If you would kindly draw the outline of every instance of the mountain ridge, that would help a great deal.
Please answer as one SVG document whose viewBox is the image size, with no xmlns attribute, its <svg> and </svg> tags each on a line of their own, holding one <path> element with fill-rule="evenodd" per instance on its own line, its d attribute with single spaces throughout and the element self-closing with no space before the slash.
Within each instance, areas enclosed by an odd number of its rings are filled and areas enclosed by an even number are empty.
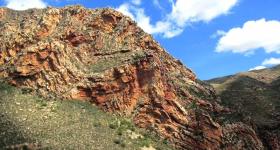
<svg viewBox="0 0 280 150">
<path fill-rule="evenodd" d="M 259 138 L 251 127 L 243 123 L 220 123 L 216 115 L 229 111 L 222 106 L 213 88 L 207 84 L 197 79 L 193 72 L 171 56 L 148 34 L 138 27 L 136 23 L 129 18 L 110 8 L 98 9 L 87 9 L 80 6 L 69 6 L 61 8 L 32 9 L 20 12 L 0 7 L 0 57 L 0 78 L 12 85 L 26 90 L 35 95 L 39 95 L 49 100 L 56 99 L 73 99 L 91 103 L 104 111 L 131 118 L 136 126 L 156 132 L 161 138 L 166 140 L 178 149 L 242 149 L 246 148 L 257 149 L 263 149 L 263 145 Z"/>
<path fill-rule="evenodd" d="M 279 85 L 280 73 L 280 65 L 274 67 L 260 70 L 245 72 L 234 75 L 224 77 L 220 78 L 216 78 L 212 80 L 208 80 L 207 82 L 213 85 L 221 99 L 222 105 L 228 107 L 232 110 L 232 113 L 227 116 L 232 122 L 243 122 L 248 124 L 252 126 L 259 135 L 263 141 L 266 147 L 270 149 L 280 149 L 280 143 L 279 139 L 280 135 L 280 97 Z"/>
</svg>

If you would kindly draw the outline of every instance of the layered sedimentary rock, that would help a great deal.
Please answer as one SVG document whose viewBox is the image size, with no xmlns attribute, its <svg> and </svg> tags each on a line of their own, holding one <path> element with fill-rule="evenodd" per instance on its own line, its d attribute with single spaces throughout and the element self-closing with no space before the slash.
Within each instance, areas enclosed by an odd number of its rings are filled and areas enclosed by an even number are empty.
<svg viewBox="0 0 280 150">
<path fill-rule="evenodd" d="M 90 10 L 76 5 L 71 7 L 59 8 L 34 9 L 23 11 L 15 11 L 4 8 L 0 8 L 0 78 L 15 86 L 28 89 L 47 98 L 53 99 L 57 97 L 66 99 L 74 99 L 91 102 L 106 111 L 132 117 L 135 124 L 140 127 L 157 132 L 161 137 L 166 139 L 180 149 L 243 149 L 247 147 L 254 149 L 264 149 L 255 133 L 250 127 L 243 124 L 234 124 L 220 125 L 213 119 L 214 114 L 226 111 L 219 103 L 212 87 L 200 82 L 192 71 L 184 66 L 180 61 L 173 58 L 148 34 L 138 27 L 133 20 L 110 8 Z"/>
</svg>

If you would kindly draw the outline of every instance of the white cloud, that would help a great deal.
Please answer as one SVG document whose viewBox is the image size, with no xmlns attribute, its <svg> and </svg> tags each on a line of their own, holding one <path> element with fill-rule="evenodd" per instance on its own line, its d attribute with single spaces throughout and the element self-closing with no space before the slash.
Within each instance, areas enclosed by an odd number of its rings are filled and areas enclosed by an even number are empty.
<svg viewBox="0 0 280 150">
<path fill-rule="evenodd" d="M 268 66 L 279 65 L 280 63 L 280 58 L 275 58 L 271 57 L 273 58 L 265 59 L 262 64 L 263 65 Z"/>
<path fill-rule="evenodd" d="M 265 69 L 265 68 L 273 66 L 278 65 L 280 64 L 280 58 L 276 58 L 272 57 L 268 59 L 266 59 L 264 60 L 261 65 L 254 68 L 249 69 L 249 71 L 256 70 L 258 70 Z"/>
<path fill-rule="evenodd" d="M 24 10 L 32 8 L 45 8 L 47 5 L 44 1 L 40 0 L 5 0 L 6 4 L 6 8 L 7 7 L 11 9 L 18 10 Z"/>
<path fill-rule="evenodd" d="M 141 0 L 132 0 L 131 2 L 136 5 L 140 5 L 141 4 Z"/>
<path fill-rule="evenodd" d="M 267 21 L 264 19 L 259 19 L 261 20 L 251 21 L 247 21 L 241 28 L 239 27 L 230 29 L 223 37 L 221 37 L 218 43 L 216 48 L 216 52 L 225 52 L 242 53 L 246 54 L 250 53 L 254 53 L 255 50 L 260 48 L 264 49 L 267 53 L 275 52 L 276 53 L 280 53 L 280 22 L 275 20 Z"/>
<path fill-rule="evenodd" d="M 157 22 L 153 25 L 151 22 L 151 21 L 150 17 L 145 14 L 145 10 L 143 8 L 139 8 L 130 4 L 126 3 L 124 3 L 115 10 L 117 10 L 130 17 L 137 22 L 138 26 L 139 26 L 146 32 L 152 34 L 162 34 L 166 37 L 173 37 L 175 33 L 176 34 L 178 34 L 178 33 L 183 31 L 181 30 L 174 31 L 177 29 L 172 30 L 172 25 L 168 22 L 159 21 Z"/>
<path fill-rule="evenodd" d="M 267 67 L 263 66 L 256 66 L 256 67 L 249 69 L 249 71 L 258 70 L 265 69 Z"/>
<path fill-rule="evenodd" d="M 186 23 L 191 22 L 203 21 L 207 22 L 221 15 L 226 14 L 227 14 L 232 7 L 237 4 L 237 0 L 177 0 L 173 5 L 171 14 L 169 15 L 170 19 L 175 21 L 176 22 L 178 26 L 185 26 Z"/>
<path fill-rule="evenodd" d="M 163 9 L 159 1 L 160 0 L 153 0 L 153 5 L 160 9 Z"/>
<path fill-rule="evenodd" d="M 121 12 L 125 15 L 130 17 L 131 19 L 136 20 L 130 9 L 131 9 L 130 6 L 131 8 L 130 4 L 126 3 L 125 3 L 121 5 L 117 8 L 115 9 L 120 12 Z"/>
<path fill-rule="evenodd" d="M 168 0 L 172 6 L 171 12 L 166 15 L 163 19 L 156 22 L 152 25 L 150 17 L 146 15 L 144 9 L 139 7 L 133 3 L 124 3 L 116 9 L 129 16 L 137 22 L 139 26 L 147 32 L 151 34 L 158 34 L 162 35 L 167 38 L 171 38 L 180 34 L 181 34 L 186 26 L 191 23 L 203 21 L 204 22 L 208 22 L 221 15 L 229 13 L 230 9 L 237 4 L 238 0 L 180 0 L 176 0 L 175 2 L 172 0 Z"/>
<path fill-rule="evenodd" d="M 217 30 L 216 33 L 215 32 L 212 36 L 211 34 L 211 38 L 215 38 L 223 36 L 227 33 L 226 32 L 222 30 Z"/>
</svg>

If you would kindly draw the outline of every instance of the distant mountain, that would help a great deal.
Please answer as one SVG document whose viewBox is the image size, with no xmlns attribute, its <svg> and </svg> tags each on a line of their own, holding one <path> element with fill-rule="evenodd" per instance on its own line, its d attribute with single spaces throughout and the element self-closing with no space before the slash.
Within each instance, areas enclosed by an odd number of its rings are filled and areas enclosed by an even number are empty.
<svg viewBox="0 0 280 150">
<path fill-rule="evenodd" d="M 234 75 L 213 79 L 208 81 L 216 90 L 221 99 L 222 105 L 226 106 L 230 108 L 232 112 L 224 116 L 224 121 L 238 122 L 239 121 L 244 122 L 254 127 L 258 134 L 260 138 L 262 138 L 266 146 L 272 149 L 280 149 L 280 65 L 275 67 L 266 69 L 245 72 Z"/>
</svg>

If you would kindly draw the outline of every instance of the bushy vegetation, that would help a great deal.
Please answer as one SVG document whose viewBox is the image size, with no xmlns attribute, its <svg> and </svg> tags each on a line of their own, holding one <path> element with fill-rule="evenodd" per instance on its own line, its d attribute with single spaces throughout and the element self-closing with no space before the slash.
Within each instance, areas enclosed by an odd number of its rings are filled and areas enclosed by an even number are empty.
<svg viewBox="0 0 280 150">
<path fill-rule="evenodd" d="M 146 55 L 145 53 L 140 51 L 139 52 L 135 51 L 137 52 L 131 52 L 119 53 L 112 55 L 113 56 L 109 59 L 105 59 L 105 58 L 100 59 L 92 65 L 89 67 L 89 71 L 92 72 L 102 72 L 108 69 L 110 69 L 114 67 L 118 66 L 118 67 L 124 64 L 132 64 L 139 61 L 144 58 L 146 57 Z"/>
<path fill-rule="evenodd" d="M 242 73 L 236 75 L 220 78 L 214 79 L 209 81 L 214 87 L 221 98 L 222 104 L 232 109 L 235 113 L 226 114 L 221 117 L 222 122 L 228 123 L 235 122 L 245 122 L 249 124 L 254 124 L 260 127 L 267 127 L 275 125 L 273 124 L 278 124 L 276 119 L 279 114 L 279 109 L 280 101 L 279 103 L 280 96 L 279 89 L 279 84 L 277 84 L 279 77 L 280 70 L 279 67 L 280 66 L 269 69 L 260 70 Z"/>
<path fill-rule="evenodd" d="M 53 101 L 48 101 L 28 93 L 26 89 L 20 90 L 10 86 L 4 83 L 0 83 L 0 149 L 8 146 L 26 143 L 35 143 L 46 149 L 96 149 L 100 150 L 121 149 L 140 149 L 145 146 L 147 147 L 151 146 L 157 149 L 172 149 L 166 143 L 154 135 L 136 127 L 134 125 L 129 118 L 124 118 L 103 112 L 96 107 L 89 103 L 75 100 L 63 101 L 59 100 Z"/>
</svg>

